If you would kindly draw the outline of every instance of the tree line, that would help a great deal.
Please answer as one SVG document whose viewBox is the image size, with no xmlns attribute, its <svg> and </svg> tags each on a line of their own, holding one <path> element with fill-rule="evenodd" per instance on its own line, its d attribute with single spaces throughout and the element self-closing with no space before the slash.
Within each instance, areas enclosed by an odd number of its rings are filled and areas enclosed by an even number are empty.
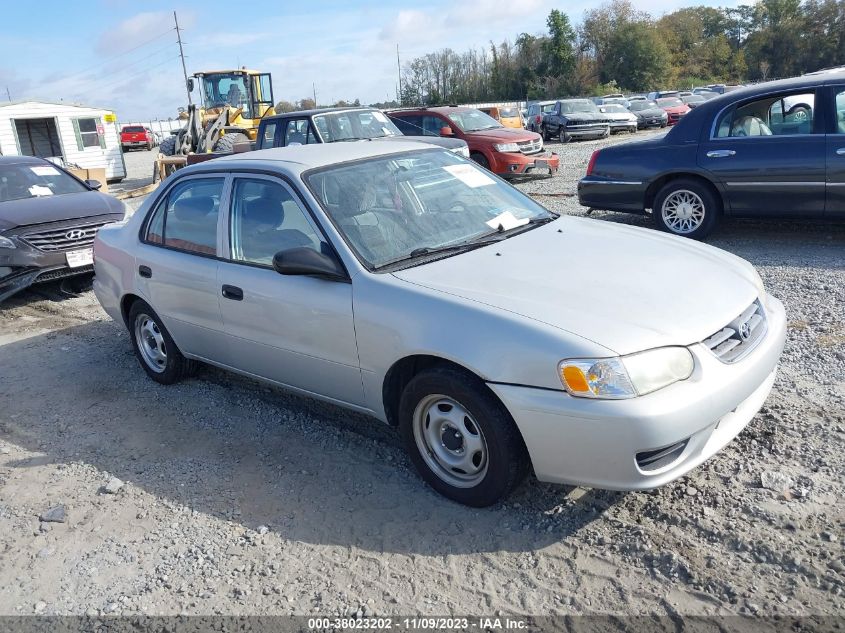
<svg viewBox="0 0 845 633">
<path fill-rule="evenodd" d="M 763 0 L 734 8 L 688 7 L 656 17 L 637 9 L 629 0 L 614 0 L 586 12 L 576 27 L 566 14 L 556 9 L 548 14 L 546 34 L 521 33 L 513 40 L 461 52 L 444 49 L 418 57 L 402 66 L 400 99 L 403 105 L 457 103 L 550 98 L 621 91 L 636 92 L 665 88 L 689 87 L 710 83 L 738 83 L 793 76 L 827 67 L 845 65 L 845 0 Z"/>
</svg>

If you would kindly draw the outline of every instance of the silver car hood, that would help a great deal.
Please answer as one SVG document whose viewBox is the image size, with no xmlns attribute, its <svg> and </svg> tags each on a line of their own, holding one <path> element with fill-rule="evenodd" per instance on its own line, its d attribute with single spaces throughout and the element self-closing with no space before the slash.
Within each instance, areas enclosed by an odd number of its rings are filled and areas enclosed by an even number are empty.
<svg viewBox="0 0 845 633">
<path fill-rule="evenodd" d="M 748 262 L 716 248 L 649 230 L 565 216 L 549 224 L 486 247 L 394 273 L 401 280 L 520 315 L 575 334 L 621 354 L 668 345 L 687 345 L 704 340 L 740 314 L 758 296 L 757 275 Z"/>
</svg>

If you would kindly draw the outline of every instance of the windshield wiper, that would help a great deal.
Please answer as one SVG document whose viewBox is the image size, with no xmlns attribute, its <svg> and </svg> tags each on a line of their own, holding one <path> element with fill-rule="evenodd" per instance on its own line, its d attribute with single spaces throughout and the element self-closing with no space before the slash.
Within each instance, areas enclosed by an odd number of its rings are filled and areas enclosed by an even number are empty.
<svg viewBox="0 0 845 633">
<path fill-rule="evenodd" d="M 425 246 L 416 248 L 406 255 L 401 256 L 383 263 L 376 267 L 378 269 L 427 256 L 470 251 L 502 240 L 501 238 L 481 240 L 475 239 L 461 242 L 456 244 L 433 247 L 429 247 Z"/>
</svg>

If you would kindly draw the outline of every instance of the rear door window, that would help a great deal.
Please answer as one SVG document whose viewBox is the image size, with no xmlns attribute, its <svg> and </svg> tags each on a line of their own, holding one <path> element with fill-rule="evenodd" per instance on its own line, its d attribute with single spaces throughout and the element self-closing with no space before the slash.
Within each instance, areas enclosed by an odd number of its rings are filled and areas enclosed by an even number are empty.
<svg viewBox="0 0 845 633">
<path fill-rule="evenodd" d="M 146 242 L 188 252 L 205 255 L 216 255 L 217 247 L 217 229 L 220 202 L 225 178 L 193 178 L 177 183 L 169 192 L 154 212 L 148 224 L 145 238 Z"/>
<path fill-rule="evenodd" d="M 275 137 L 277 126 L 276 122 L 266 123 L 260 142 L 260 148 L 270 148 L 275 146 Z"/>
<path fill-rule="evenodd" d="M 834 109 L 835 123 L 836 121 L 835 132 L 838 134 L 845 134 L 845 87 L 834 87 L 835 93 Z"/>
<path fill-rule="evenodd" d="M 730 138 L 799 135 L 808 135 L 813 133 L 815 117 L 815 92 L 810 92 L 789 94 L 769 95 L 741 105 L 724 113 L 717 123 L 716 138 Z"/>
<path fill-rule="evenodd" d="M 399 116 L 391 116 L 391 118 L 396 125 L 404 135 L 418 136 L 423 134 L 422 123 L 422 117 L 419 115 L 403 115 Z"/>
<path fill-rule="evenodd" d="M 305 119 L 292 119 L 287 122 L 284 131 L 284 146 L 294 145 L 292 144 L 304 145 L 317 142 L 310 129 L 309 119 Z"/>
</svg>

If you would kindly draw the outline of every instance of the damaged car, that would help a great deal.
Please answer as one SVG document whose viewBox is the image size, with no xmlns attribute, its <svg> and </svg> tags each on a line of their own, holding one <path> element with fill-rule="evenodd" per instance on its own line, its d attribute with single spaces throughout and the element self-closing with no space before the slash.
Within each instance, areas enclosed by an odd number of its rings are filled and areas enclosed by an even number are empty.
<svg viewBox="0 0 845 633">
<path fill-rule="evenodd" d="M 98 191 L 102 184 L 94 180 L 82 181 L 45 159 L 23 156 L 0 157 L 0 302 L 34 284 L 93 272 L 93 241 L 98 230 L 104 225 L 124 220 L 125 210 L 122 202 Z"/>
</svg>

